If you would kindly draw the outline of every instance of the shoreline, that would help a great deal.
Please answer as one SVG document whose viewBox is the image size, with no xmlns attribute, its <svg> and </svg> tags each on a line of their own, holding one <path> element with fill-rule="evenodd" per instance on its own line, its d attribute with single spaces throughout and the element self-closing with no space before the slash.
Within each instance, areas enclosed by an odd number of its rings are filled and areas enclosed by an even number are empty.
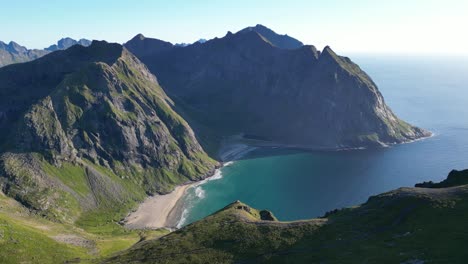
<svg viewBox="0 0 468 264">
<path fill-rule="evenodd" d="M 237 145 L 235 144 L 250 146 L 248 147 L 263 148 L 279 148 L 294 149 L 308 151 L 338 152 L 340 151 L 363 150 L 375 148 L 386 148 L 401 145 L 408 144 L 416 142 L 421 141 L 435 137 L 437 134 L 431 131 L 428 131 L 429 135 L 420 137 L 415 139 L 409 139 L 401 142 L 395 143 L 389 143 L 387 144 L 383 143 L 379 146 L 372 146 L 350 147 L 345 146 L 329 147 L 321 147 L 310 145 L 304 145 L 288 144 L 265 140 L 261 140 L 248 138 L 244 138 L 239 135 L 233 136 L 226 142 L 230 142 L 225 145 Z"/>
<path fill-rule="evenodd" d="M 139 205 L 137 209 L 126 216 L 123 222 L 125 227 L 129 229 L 155 229 L 164 228 L 172 230 L 173 229 L 177 229 L 179 224 L 182 219 L 185 207 L 184 197 L 189 188 L 201 185 L 209 181 L 218 179 L 222 177 L 220 169 L 230 164 L 237 159 L 258 148 L 257 147 L 238 142 L 237 143 L 233 143 L 226 146 L 221 150 L 219 155 L 222 159 L 221 165 L 212 172 L 210 176 L 200 181 L 194 182 L 190 182 L 176 186 L 174 190 L 168 194 L 148 197 L 141 203 Z"/>
<path fill-rule="evenodd" d="M 176 186 L 174 190 L 168 194 L 148 197 L 140 204 L 136 210 L 128 214 L 124 221 L 124 226 L 129 229 L 155 229 L 164 228 L 172 230 L 180 228 L 180 224 L 184 216 L 185 204 L 184 198 L 189 188 L 195 187 L 203 184 L 209 181 L 221 178 L 221 169 L 254 150 L 260 148 L 284 148 L 321 151 L 340 151 L 366 149 L 366 148 L 316 149 L 302 146 L 284 144 L 268 141 L 242 138 L 238 136 L 234 136 L 224 142 L 219 154 L 221 160 L 221 166 L 215 169 L 210 176 L 200 181 L 194 182 L 190 182 Z M 391 144 L 383 147 L 389 147 L 395 145 L 406 144 L 430 138 L 437 135 L 431 132 L 429 136 L 395 144 Z"/>
<path fill-rule="evenodd" d="M 137 209 L 129 214 L 124 220 L 124 226 L 129 229 L 148 229 L 171 228 L 170 216 L 174 209 L 181 200 L 189 187 L 196 183 L 190 183 L 188 184 L 180 185 L 175 187 L 174 191 L 168 194 L 148 197 L 141 203 L 139 205 Z"/>
</svg>

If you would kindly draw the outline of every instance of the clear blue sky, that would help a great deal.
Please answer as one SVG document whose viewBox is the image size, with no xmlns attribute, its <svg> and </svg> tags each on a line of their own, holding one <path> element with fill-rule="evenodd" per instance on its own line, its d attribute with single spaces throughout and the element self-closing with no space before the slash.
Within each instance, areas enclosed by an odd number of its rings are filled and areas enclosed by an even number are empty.
<svg viewBox="0 0 468 264">
<path fill-rule="evenodd" d="M 237 31 L 245 27 L 261 23 L 282 34 L 286 33 L 306 43 L 316 45 L 319 49 L 328 44 L 341 53 L 358 52 L 429 53 L 433 52 L 448 53 L 468 53 L 468 0 L 394 0 L 390 1 L 370 0 L 322 0 L 318 1 L 310 0 L 257 1 L 253 0 L 222 1 L 206 0 L 172 0 L 168 1 L 150 0 L 78 0 L 74 1 L 58 0 L 29 0 L 17 1 L 2 1 L 0 40 L 7 41 L 13 40 L 30 48 L 43 48 L 66 36 L 74 38 L 102 39 L 113 42 L 123 43 L 138 33 L 172 42 L 192 42 L 200 38 L 223 37 L 227 31 Z"/>
</svg>

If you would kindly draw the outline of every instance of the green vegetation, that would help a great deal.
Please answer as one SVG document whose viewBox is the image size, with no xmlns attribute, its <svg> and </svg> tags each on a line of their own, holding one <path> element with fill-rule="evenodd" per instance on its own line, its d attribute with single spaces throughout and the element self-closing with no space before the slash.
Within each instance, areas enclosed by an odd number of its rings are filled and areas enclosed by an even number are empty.
<svg viewBox="0 0 468 264">
<path fill-rule="evenodd" d="M 87 250 L 83 248 L 75 247 L 58 242 L 47 236 L 47 232 L 32 228 L 19 224 L 15 221 L 4 216 L 0 215 L 0 263 L 22 263 L 26 262 L 39 263 L 62 263 L 70 259 L 88 257 Z"/>
<path fill-rule="evenodd" d="M 59 178 L 62 182 L 75 191 L 75 192 L 84 197 L 92 192 L 87 182 L 87 178 L 86 173 L 84 167 L 75 165 L 68 163 L 64 163 L 59 167 L 54 166 L 43 160 L 42 165 L 43 170 L 49 175 Z"/>
<path fill-rule="evenodd" d="M 158 238 L 168 233 L 168 230 L 161 230 L 131 231 L 120 227 L 121 231 L 117 234 L 113 234 L 106 232 L 108 234 L 93 234 L 85 231 L 73 224 L 59 223 L 49 221 L 40 216 L 30 212 L 20 204 L 10 198 L 5 196 L 0 191 L 0 263 L 64 263 L 68 261 L 83 263 L 94 262 L 99 258 L 109 256 L 117 252 L 130 247 L 139 241 Z"/>
</svg>

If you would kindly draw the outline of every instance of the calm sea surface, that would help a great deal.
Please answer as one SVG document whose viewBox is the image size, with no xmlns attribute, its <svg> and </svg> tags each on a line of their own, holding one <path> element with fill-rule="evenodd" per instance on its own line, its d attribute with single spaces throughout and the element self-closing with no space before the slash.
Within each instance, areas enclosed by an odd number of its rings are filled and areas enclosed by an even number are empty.
<svg viewBox="0 0 468 264">
<path fill-rule="evenodd" d="M 369 196 L 404 186 L 412 186 L 416 183 L 429 180 L 438 181 L 444 179 L 450 170 L 468 168 L 468 58 L 380 56 L 357 55 L 351 56 L 376 82 L 387 103 L 398 116 L 412 124 L 425 128 L 435 133 L 434 137 L 409 144 L 405 144 L 383 149 L 330 152 L 308 152 L 283 149 L 258 149 L 249 153 L 243 158 L 222 169 L 222 177 L 191 188 L 185 198 L 185 209 L 182 224 L 187 224 L 202 218 L 222 208 L 234 200 L 240 200 L 256 208 L 271 210 L 281 220 L 294 220 L 317 217 L 332 209 L 350 206 L 365 202 Z"/>
</svg>

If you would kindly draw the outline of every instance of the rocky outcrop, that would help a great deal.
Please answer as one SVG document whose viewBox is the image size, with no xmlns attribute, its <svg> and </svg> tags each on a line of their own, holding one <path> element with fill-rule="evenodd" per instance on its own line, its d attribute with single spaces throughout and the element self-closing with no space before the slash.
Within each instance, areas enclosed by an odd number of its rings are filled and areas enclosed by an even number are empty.
<svg viewBox="0 0 468 264">
<path fill-rule="evenodd" d="M 240 31 L 235 34 L 229 33 L 221 39 L 214 39 L 202 44 L 195 44 L 185 47 L 162 46 L 159 40 L 135 38 L 124 45 L 136 55 L 156 74 L 165 89 L 194 127 L 201 127 L 211 129 L 207 134 L 206 130 L 198 130 L 200 134 L 227 136 L 238 134 L 248 134 L 285 144 L 324 149 L 351 148 L 377 146 L 406 142 L 430 135 L 427 131 L 413 126 L 399 119 L 386 104 L 376 85 L 369 76 L 348 58 L 337 55 L 329 46 L 320 51 L 313 46 L 298 45 L 295 49 L 280 48 L 274 41 L 280 35 L 262 34 L 263 30 L 256 27 Z"/>
</svg>

